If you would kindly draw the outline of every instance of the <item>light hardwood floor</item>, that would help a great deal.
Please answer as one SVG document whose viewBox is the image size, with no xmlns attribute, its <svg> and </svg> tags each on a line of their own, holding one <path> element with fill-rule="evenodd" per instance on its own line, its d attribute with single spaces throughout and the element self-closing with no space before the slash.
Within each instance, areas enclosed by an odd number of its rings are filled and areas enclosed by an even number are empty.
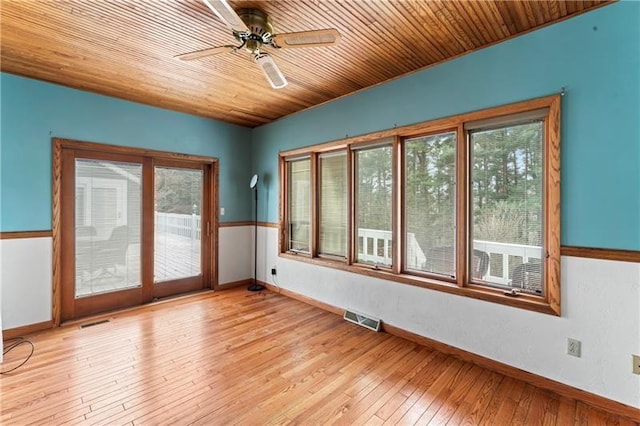
<svg viewBox="0 0 640 426">
<path fill-rule="evenodd" d="M 32 335 L 36 353 L 24 367 L 1 378 L 1 424 L 192 424 L 238 424 L 251 425 L 288 423 L 310 425 L 329 423 L 350 424 L 478 424 L 501 425 L 532 424 L 559 425 L 580 424 L 603 425 L 630 425 L 634 423 L 533 386 L 384 333 L 376 333 L 344 321 L 341 317 L 272 292 L 252 293 L 240 288 L 201 294 L 111 315 L 108 323 L 82 328 L 77 324 Z M 10 368 L 13 361 L 23 356 L 26 349 L 9 353 L 2 368 Z"/>
</svg>

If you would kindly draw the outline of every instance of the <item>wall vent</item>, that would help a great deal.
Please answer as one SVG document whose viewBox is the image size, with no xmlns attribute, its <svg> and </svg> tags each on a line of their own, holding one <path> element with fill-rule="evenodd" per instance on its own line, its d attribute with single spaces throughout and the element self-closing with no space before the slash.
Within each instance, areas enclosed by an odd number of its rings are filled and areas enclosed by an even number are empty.
<svg viewBox="0 0 640 426">
<path fill-rule="evenodd" d="M 380 331 L 381 324 L 381 320 L 350 310 L 346 310 L 344 314 L 344 319 L 348 321 L 359 325 L 377 332 Z"/>
</svg>

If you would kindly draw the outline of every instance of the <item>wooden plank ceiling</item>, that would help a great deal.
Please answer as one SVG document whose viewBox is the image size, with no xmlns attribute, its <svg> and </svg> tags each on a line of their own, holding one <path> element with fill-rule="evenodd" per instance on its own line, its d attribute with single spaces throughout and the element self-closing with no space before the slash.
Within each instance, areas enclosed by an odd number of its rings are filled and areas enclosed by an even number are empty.
<svg viewBox="0 0 640 426">
<path fill-rule="evenodd" d="M 539 1 L 355 0 L 331 1 L 228 1 L 235 8 L 258 7 L 271 17 L 276 33 L 335 28 L 341 33 L 341 41 L 334 47 L 298 49 L 263 49 L 270 52 L 290 83 L 286 88 L 273 90 L 246 52 L 229 53 L 187 62 L 174 59 L 176 55 L 209 47 L 236 43 L 232 34 L 201 0 L 1 0 L 1 71 L 7 72 L 155 106 L 253 127 L 353 92 L 446 60 L 605 4 L 607 1 Z"/>
</svg>

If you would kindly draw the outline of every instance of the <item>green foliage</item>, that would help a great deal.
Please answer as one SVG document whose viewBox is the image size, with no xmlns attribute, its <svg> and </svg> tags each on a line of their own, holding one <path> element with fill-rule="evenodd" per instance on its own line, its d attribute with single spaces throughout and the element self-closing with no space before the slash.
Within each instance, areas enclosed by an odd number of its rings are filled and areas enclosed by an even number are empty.
<svg viewBox="0 0 640 426">
<path fill-rule="evenodd" d="M 541 234 L 539 226 L 539 221 L 531 218 L 532 214 L 527 214 L 527 211 L 523 203 L 516 201 L 507 201 L 501 200 L 485 210 L 482 215 L 479 215 L 474 223 L 473 231 L 474 239 L 478 240 L 531 245 L 541 245 Z"/>
<path fill-rule="evenodd" d="M 542 213 L 542 195 L 543 127 L 541 122 L 530 123 L 471 133 L 470 137 L 472 169 L 471 183 L 472 187 L 473 237 L 477 239 L 518 244 L 541 245 Z"/>
<path fill-rule="evenodd" d="M 407 232 L 414 234 L 419 244 L 424 250 L 437 247 L 453 247 L 455 238 L 455 180 L 456 138 L 455 133 L 445 133 L 437 135 L 407 140 L 405 146 L 405 170 L 406 174 L 405 193 L 406 224 Z"/>
<path fill-rule="evenodd" d="M 202 180 L 202 172 L 199 170 L 190 170 L 160 167 L 156 167 L 155 172 L 155 210 L 159 212 L 184 214 L 201 213 Z"/>
<path fill-rule="evenodd" d="M 391 230 L 392 210 L 392 151 L 391 146 L 384 146 L 357 152 L 357 178 L 358 228 L 385 230 Z"/>
<path fill-rule="evenodd" d="M 542 245 L 542 196 L 543 126 L 541 121 L 494 129 L 472 132 L 470 139 L 470 151 L 471 171 L 470 182 L 473 238 L 515 244 Z M 415 234 L 422 249 L 455 245 L 456 167 L 456 134 L 451 132 L 405 140 L 405 208 L 407 232 Z M 391 148 L 387 146 L 359 152 L 357 158 L 358 184 L 358 228 L 391 230 L 392 163 Z"/>
</svg>

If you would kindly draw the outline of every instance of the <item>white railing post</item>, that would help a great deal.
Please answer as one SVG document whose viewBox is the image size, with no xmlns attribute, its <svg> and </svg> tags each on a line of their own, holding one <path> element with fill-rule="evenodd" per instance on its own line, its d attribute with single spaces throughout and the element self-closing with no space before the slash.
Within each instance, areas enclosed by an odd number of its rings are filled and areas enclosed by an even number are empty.
<svg viewBox="0 0 640 426">
<path fill-rule="evenodd" d="M 191 240 L 194 241 L 196 236 L 196 215 L 194 212 L 191 216 L 191 227 L 190 225 L 191 231 Z"/>
</svg>

